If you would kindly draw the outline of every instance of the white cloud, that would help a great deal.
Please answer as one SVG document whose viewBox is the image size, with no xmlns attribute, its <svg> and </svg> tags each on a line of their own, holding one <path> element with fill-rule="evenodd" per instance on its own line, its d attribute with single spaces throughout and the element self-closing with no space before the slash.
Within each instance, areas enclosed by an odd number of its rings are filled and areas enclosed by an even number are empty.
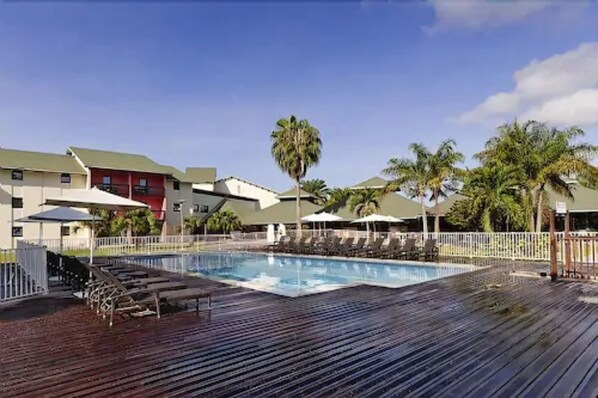
<svg viewBox="0 0 598 398">
<path fill-rule="evenodd" d="M 472 110 L 461 115 L 458 120 L 465 123 L 485 121 L 489 119 L 514 117 L 531 118 L 554 123 L 563 124 L 594 125 L 598 123 L 598 42 L 582 44 L 574 50 L 555 55 L 541 61 L 535 60 L 522 69 L 514 73 L 515 87 L 511 92 L 502 92 L 492 95 Z"/>
<path fill-rule="evenodd" d="M 529 16 L 554 5 L 555 4 L 547 1 L 514 0 L 510 1 L 482 0 L 428 0 L 435 12 L 435 21 L 434 26 L 428 28 L 431 32 L 458 27 L 470 28 L 475 29 L 485 27 L 491 27 L 514 23 L 522 20 Z"/>
</svg>

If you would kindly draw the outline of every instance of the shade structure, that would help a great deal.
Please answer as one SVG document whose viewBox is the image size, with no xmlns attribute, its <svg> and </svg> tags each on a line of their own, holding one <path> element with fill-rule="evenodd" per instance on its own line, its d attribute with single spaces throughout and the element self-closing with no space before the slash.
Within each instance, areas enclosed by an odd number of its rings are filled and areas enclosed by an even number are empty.
<svg viewBox="0 0 598 398">
<path fill-rule="evenodd" d="M 377 214 L 373 214 L 366 216 L 350 222 L 353 223 L 360 223 L 379 222 L 389 222 L 388 220 L 388 216 L 385 216 Z"/>
<path fill-rule="evenodd" d="M 390 215 L 387 215 L 386 218 L 386 222 L 391 223 L 404 223 L 404 221 L 403 220 Z"/>
<path fill-rule="evenodd" d="M 133 210 L 143 208 L 148 208 L 147 204 L 141 202 L 135 201 L 119 196 L 110 193 L 96 188 L 91 189 L 75 189 L 67 190 L 60 196 L 46 198 L 45 205 L 86 208 L 102 209 L 114 211 L 121 211 Z"/>
<path fill-rule="evenodd" d="M 275 240 L 275 228 L 273 224 L 269 224 L 267 228 L 267 239 L 268 243 L 273 243 Z"/>
<path fill-rule="evenodd" d="M 102 218 L 85 212 L 80 211 L 67 207 L 59 207 L 57 208 L 38 213 L 16 220 L 16 222 L 36 223 L 40 223 L 40 231 L 39 240 L 42 241 L 42 223 L 59 223 L 61 224 L 71 222 L 91 222 L 102 221 Z M 60 253 L 63 249 L 63 238 L 61 232 L 60 237 Z"/>
<path fill-rule="evenodd" d="M 315 213 L 301 218 L 302 221 L 309 222 L 331 222 L 342 221 L 343 219 L 342 217 L 331 214 L 329 213 L 323 212 L 321 213 Z"/>
<path fill-rule="evenodd" d="M 125 211 L 143 208 L 148 208 L 147 204 L 135 201 L 103 191 L 97 188 L 89 189 L 72 189 L 64 192 L 62 196 L 46 198 L 45 205 L 49 205 L 98 209 L 102 209 L 112 211 Z M 93 264 L 94 228 L 92 223 L 91 233 L 90 256 L 90 263 Z"/>
</svg>

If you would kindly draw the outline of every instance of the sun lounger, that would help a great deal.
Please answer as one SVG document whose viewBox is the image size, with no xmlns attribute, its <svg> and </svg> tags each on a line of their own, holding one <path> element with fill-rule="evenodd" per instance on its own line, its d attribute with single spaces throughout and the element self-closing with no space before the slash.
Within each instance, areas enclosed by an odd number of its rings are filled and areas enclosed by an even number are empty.
<svg viewBox="0 0 598 398">
<path fill-rule="evenodd" d="M 424 260 L 424 261 L 431 260 L 437 258 L 439 254 L 438 249 L 436 245 L 436 239 L 428 239 L 425 243 L 423 248 L 415 250 L 409 253 L 409 257 L 413 259 Z"/>
<path fill-rule="evenodd" d="M 349 257 L 355 256 L 356 254 L 360 252 L 365 248 L 367 240 L 366 238 L 359 238 L 357 242 L 348 250 L 341 254 L 343 254 Z"/>
<path fill-rule="evenodd" d="M 383 245 L 376 249 L 375 248 L 371 250 L 366 253 L 366 257 L 380 257 L 387 253 L 391 252 L 397 249 L 401 241 L 397 238 L 391 238 L 385 248 Z"/>
<path fill-rule="evenodd" d="M 416 249 L 415 242 L 416 244 L 416 239 L 408 238 L 402 246 L 397 247 L 393 250 L 383 254 L 382 258 L 392 258 L 396 259 L 400 258 L 405 257 Z"/>
<path fill-rule="evenodd" d="M 324 244 L 319 247 L 315 248 L 313 254 L 326 255 L 326 256 L 330 255 L 330 252 L 332 252 L 336 250 L 339 250 L 341 241 L 342 241 L 342 238 L 338 237 L 334 237 L 324 242 Z"/>
<path fill-rule="evenodd" d="M 335 250 L 329 251 L 328 255 L 332 255 L 334 256 L 341 255 L 349 250 L 353 247 L 354 243 L 354 239 L 353 237 L 349 237 L 344 240 Z"/>
<path fill-rule="evenodd" d="M 360 251 L 355 254 L 356 256 L 361 257 L 367 257 L 369 253 L 374 252 L 380 249 L 381 246 L 384 241 L 384 238 L 378 238 L 373 242 L 369 245 Z"/>
</svg>

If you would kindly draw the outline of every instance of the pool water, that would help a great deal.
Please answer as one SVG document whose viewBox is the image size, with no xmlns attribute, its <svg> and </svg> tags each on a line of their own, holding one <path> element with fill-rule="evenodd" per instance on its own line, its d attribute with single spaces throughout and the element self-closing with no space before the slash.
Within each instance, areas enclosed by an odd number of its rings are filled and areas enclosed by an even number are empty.
<svg viewBox="0 0 598 398">
<path fill-rule="evenodd" d="M 250 253 L 225 252 L 177 255 L 140 256 L 133 259 L 137 263 L 150 267 L 202 277 L 234 285 L 290 297 L 296 297 L 304 295 L 324 292 L 355 285 L 365 284 L 395 288 L 414 284 L 471 271 L 475 268 L 469 265 L 444 265 L 366 261 L 359 261 L 289 256 L 280 256 Z"/>
</svg>

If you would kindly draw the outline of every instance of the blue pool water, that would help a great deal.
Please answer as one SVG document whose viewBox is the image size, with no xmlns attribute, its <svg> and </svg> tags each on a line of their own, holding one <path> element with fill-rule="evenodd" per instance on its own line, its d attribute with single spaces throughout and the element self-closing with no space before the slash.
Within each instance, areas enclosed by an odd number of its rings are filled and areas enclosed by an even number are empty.
<svg viewBox="0 0 598 398">
<path fill-rule="evenodd" d="M 178 255 L 144 256 L 134 258 L 135 262 L 153 268 L 199 276 L 256 290 L 292 297 L 323 292 L 354 285 L 365 284 L 390 287 L 399 287 L 449 276 L 473 270 L 474 266 L 464 265 L 443 265 L 364 261 L 339 260 L 289 256 L 279 256 L 250 253 L 225 252 Z"/>
</svg>

